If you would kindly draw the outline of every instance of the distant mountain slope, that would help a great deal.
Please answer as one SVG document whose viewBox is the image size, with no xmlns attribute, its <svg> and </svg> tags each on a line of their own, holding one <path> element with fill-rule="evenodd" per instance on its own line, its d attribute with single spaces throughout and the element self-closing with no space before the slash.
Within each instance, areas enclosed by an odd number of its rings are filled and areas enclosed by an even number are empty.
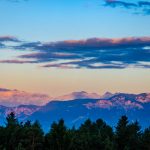
<svg viewBox="0 0 150 150">
<path fill-rule="evenodd" d="M 141 94 L 132 94 L 118 93 L 109 98 L 105 99 L 81 99 L 66 101 L 54 101 L 50 102 L 34 113 L 29 117 L 32 120 L 37 119 L 41 121 L 45 129 L 47 129 L 53 121 L 56 121 L 61 118 L 64 118 L 68 126 L 74 126 L 72 125 L 79 126 L 85 119 L 89 118 L 93 120 L 97 119 L 98 118 L 102 118 L 106 120 L 109 124 L 114 125 L 118 119 L 121 115 L 126 115 L 132 120 L 138 120 L 141 124 L 141 125 L 145 127 L 150 125 L 150 104 L 148 99 L 149 95 L 145 93 Z"/>
<path fill-rule="evenodd" d="M 96 98 L 95 99 L 91 98 L 84 98 L 82 97 L 78 99 L 65 101 L 59 100 L 61 101 L 51 101 L 45 105 L 43 106 L 27 105 L 23 105 L 16 107 L 10 107 L 0 106 L 0 118 L 4 118 L 8 112 L 14 111 L 19 119 L 24 121 L 28 119 L 33 121 L 35 120 L 39 120 L 46 132 L 49 129 L 50 125 L 53 121 L 57 121 L 58 119 L 63 118 L 69 127 L 70 126 L 79 126 L 82 122 L 88 118 L 92 120 L 99 118 L 106 120 L 106 122 L 113 126 L 117 123 L 116 122 L 121 115 L 127 115 L 132 121 L 138 120 L 144 128 L 150 126 L 150 94 L 146 93 L 138 94 L 118 93 L 114 94 L 108 93 L 106 97 Z"/>
<path fill-rule="evenodd" d="M 3 124 L 6 117 L 10 112 L 14 112 L 18 119 L 22 121 L 25 120 L 31 115 L 35 112 L 39 110 L 41 108 L 40 106 L 32 105 L 22 105 L 15 107 L 8 107 L 0 105 L 0 123 L 1 123 Z"/>
</svg>

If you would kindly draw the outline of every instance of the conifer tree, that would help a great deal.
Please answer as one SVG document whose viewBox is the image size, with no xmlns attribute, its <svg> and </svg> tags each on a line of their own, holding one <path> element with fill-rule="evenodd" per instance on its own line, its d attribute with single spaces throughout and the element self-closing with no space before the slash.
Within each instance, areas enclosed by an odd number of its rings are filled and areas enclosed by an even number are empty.
<svg viewBox="0 0 150 150">
<path fill-rule="evenodd" d="M 63 119 L 62 119 L 57 123 L 55 122 L 52 124 L 50 132 L 47 134 L 45 138 L 46 142 L 47 149 L 54 150 L 65 150 L 69 149 L 70 145 L 69 147 L 68 134 L 68 132 Z"/>
<path fill-rule="evenodd" d="M 5 142 L 4 144 L 7 150 L 15 150 L 15 149 L 18 145 L 19 141 L 20 143 L 21 137 L 21 129 L 22 129 L 17 119 L 16 118 L 14 113 L 12 112 L 6 117 L 6 121 L 5 134 Z"/>
<path fill-rule="evenodd" d="M 128 125 L 128 138 L 129 136 L 128 142 L 126 146 L 127 147 L 131 150 L 140 150 L 140 144 L 141 130 L 139 129 L 141 129 L 138 122 L 137 121 Z"/>
<path fill-rule="evenodd" d="M 36 121 L 32 124 L 31 125 L 30 121 L 27 121 L 24 126 L 24 139 L 23 143 L 26 150 L 39 150 L 43 149 L 44 145 L 43 147 L 44 141 L 44 134 L 40 124 L 38 121 Z"/>
<path fill-rule="evenodd" d="M 126 116 L 122 116 L 119 120 L 116 128 L 116 140 L 115 138 L 116 144 L 116 149 L 119 150 L 125 150 L 126 145 L 127 146 L 129 138 L 128 135 L 128 118 Z"/>
<path fill-rule="evenodd" d="M 143 135 L 142 133 L 141 144 L 141 149 L 144 150 L 150 150 L 150 127 L 146 129 L 145 128 Z"/>
</svg>

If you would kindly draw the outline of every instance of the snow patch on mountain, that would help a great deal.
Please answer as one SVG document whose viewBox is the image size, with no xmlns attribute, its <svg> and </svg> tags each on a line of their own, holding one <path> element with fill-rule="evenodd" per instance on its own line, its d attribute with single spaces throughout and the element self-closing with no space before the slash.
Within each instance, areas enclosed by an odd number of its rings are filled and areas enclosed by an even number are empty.
<svg viewBox="0 0 150 150">
<path fill-rule="evenodd" d="M 144 94 L 139 94 L 136 98 L 137 101 L 143 103 L 149 103 L 150 101 L 150 93 L 146 94 L 148 93 L 142 93 Z"/>
<path fill-rule="evenodd" d="M 117 93 L 119 94 L 115 94 L 115 95 L 110 97 L 110 98 L 105 99 L 101 99 L 94 103 L 90 103 L 86 104 L 86 107 L 89 108 L 89 109 L 98 107 L 99 108 L 108 109 L 116 107 L 119 108 L 123 108 L 127 110 L 130 109 L 143 109 L 142 103 L 146 103 L 150 102 L 149 99 L 149 94 L 139 94 L 137 95 L 133 94 Z"/>
</svg>

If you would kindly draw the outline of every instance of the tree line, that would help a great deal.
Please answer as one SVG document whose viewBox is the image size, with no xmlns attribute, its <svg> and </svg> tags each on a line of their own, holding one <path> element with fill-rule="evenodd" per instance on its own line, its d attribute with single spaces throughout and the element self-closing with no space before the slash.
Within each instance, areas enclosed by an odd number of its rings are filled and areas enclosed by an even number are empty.
<svg viewBox="0 0 150 150">
<path fill-rule="evenodd" d="M 19 122 L 14 113 L 10 113 L 6 118 L 6 122 L 5 126 L 0 126 L 0 150 L 150 150 L 150 128 L 144 129 L 146 130 L 141 130 L 139 123 L 137 121 L 130 123 L 127 117 L 123 116 L 119 119 L 115 129 L 106 124 L 101 118 L 93 122 L 88 118 L 79 128 L 72 127 L 74 128 L 67 128 L 65 124 L 63 119 L 59 120 L 59 121 L 52 124 L 49 132 L 45 134 L 44 133 L 39 122 L 37 121 L 33 122 L 27 121 L 25 123 Z"/>
</svg>

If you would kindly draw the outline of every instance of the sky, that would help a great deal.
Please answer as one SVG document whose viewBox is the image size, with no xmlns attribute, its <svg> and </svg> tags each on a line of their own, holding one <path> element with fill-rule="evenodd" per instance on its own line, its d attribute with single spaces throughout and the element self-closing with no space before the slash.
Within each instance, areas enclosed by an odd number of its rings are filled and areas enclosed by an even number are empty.
<svg viewBox="0 0 150 150">
<path fill-rule="evenodd" d="M 54 97 L 75 91 L 80 91 L 95 92 L 101 94 L 107 91 L 114 92 L 122 92 L 135 93 L 150 92 L 150 32 L 149 28 L 150 24 L 150 0 L 91 0 L 77 0 L 73 1 L 67 0 L 0 0 L 0 88 L 7 89 L 16 89 L 20 91 L 25 91 L 31 93 L 38 93 L 47 94 Z"/>
</svg>

